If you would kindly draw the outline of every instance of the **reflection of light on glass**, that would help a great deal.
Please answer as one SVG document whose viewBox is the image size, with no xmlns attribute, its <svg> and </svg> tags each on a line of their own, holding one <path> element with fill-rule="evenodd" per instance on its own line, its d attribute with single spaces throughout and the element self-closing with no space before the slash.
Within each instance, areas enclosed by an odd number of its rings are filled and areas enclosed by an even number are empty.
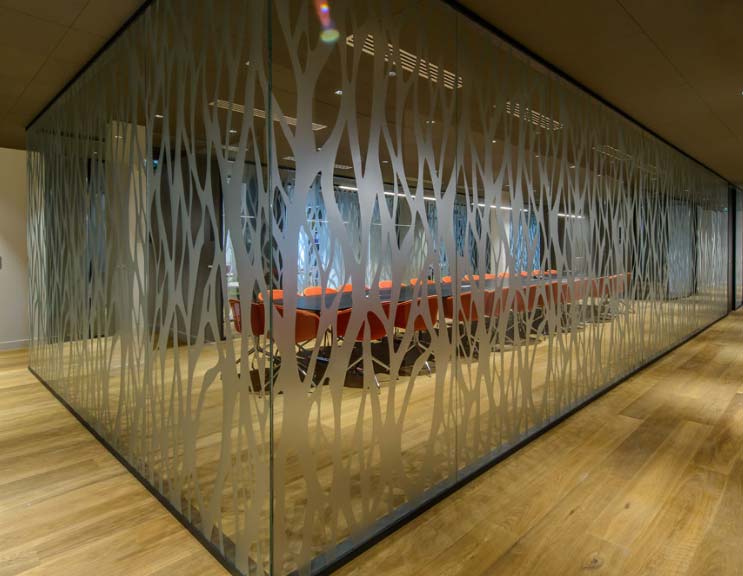
<svg viewBox="0 0 743 576">
<path fill-rule="evenodd" d="M 335 27 L 330 15 L 330 7 L 327 0 L 315 0 L 315 6 L 318 18 L 321 24 L 323 29 L 320 35 L 321 41 L 325 43 L 334 43 L 339 38 L 339 32 Z"/>
</svg>

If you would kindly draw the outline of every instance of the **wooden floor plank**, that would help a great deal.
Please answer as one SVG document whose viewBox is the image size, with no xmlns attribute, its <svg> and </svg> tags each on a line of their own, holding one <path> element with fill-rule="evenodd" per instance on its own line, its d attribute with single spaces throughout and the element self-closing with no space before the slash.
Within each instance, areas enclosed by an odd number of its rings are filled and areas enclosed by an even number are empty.
<svg viewBox="0 0 743 576">
<path fill-rule="evenodd" d="M 459 490 L 338 570 L 340 574 L 359 576 L 383 574 L 506 575 L 550 576 L 586 572 L 615 575 L 743 575 L 743 344 L 743 313 L 737 312 L 636 375 Z M 216 561 L 25 369 L 25 353 L 0 353 L 0 576 L 97 574 L 150 576 L 227 574 Z"/>
</svg>

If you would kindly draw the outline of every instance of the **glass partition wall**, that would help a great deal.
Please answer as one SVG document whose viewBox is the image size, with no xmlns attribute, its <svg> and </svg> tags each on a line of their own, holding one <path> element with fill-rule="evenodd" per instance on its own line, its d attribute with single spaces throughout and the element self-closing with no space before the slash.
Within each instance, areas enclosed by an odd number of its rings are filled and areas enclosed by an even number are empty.
<svg viewBox="0 0 743 576">
<path fill-rule="evenodd" d="M 31 368 L 83 418 L 224 562 L 244 574 L 307 574 L 323 569 L 409 512 L 727 312 L 727 184 L 437 0 L 313 2 L 156 0 L 29 129 L 29 235 L 32 329 Z"/>
</svg>

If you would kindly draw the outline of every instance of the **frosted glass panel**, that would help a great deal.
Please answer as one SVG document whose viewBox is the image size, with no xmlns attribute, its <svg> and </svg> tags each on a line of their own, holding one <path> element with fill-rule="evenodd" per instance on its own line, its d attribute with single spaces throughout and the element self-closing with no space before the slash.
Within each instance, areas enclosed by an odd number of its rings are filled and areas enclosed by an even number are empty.
<svg viewBox="0 0 743 576">
<path fill-rule="evenodd" d="M 29 236 L 32 333 L 31 366 L 146 482 L 224 563 L 241 574 L 311 574 L 330 567 L 405 515 L 727 312 L 728 184 L 438 1 L 349 0 L 326 3 L 301 0 L 154 0 L 135 21 L 29 129 Z M 741 196 L 738 192 L 736 243 L 741 245 Z M 739 272 L 736 298 L 743 299 Z"/>
</svg>

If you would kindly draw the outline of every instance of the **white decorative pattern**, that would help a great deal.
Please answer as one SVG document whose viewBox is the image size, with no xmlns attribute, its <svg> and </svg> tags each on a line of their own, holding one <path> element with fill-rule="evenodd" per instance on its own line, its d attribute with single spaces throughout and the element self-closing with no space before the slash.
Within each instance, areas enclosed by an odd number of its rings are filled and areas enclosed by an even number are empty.
<svg viewBox="0 0 743 576">
<path fill-rule="evenodd" d="M 29 130 L 29 236 L 32 331 L 31 366 L 243 574 L 313 572 L 442 489 L 727 312 L 727 184 L 540 67 L 439 1 L 350 0 L 329 3 L 338 41 L 320 42 L 322 27 L 312 2 L 157 0 Z M 351 291 L 307 299 L 298 294 L 314 284 L 327 293 L 348 284 Z"/>
</svg>

